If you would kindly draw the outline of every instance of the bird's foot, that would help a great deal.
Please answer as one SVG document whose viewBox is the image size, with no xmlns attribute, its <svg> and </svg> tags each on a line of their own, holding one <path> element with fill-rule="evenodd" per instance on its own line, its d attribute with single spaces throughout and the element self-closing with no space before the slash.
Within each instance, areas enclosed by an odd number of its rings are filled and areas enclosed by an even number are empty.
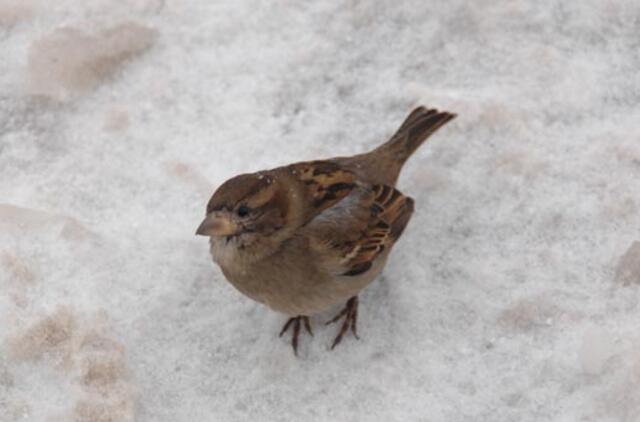
<svg viewBox="0 0 640 422">
<path fill-rule="evenodd" d="M 347 331 L 350 328 L 355 338 L 359 339 L 356 326 L 357 322 L 357 317 L 358 299 L 356 295 L 348 300 L 344 309 L 332 319 L 325 324 L 327 325 L 333 323 L 344 317 L 343 323 L 331 347 L 332 350 L 340 343 L 344 335 Z"/>
<path fill-rule="evenodd" d="M 283 327 L 279 335 L 281 337 L 285 334 L 291 325 L 293 327 L 293 331 L 291 339 L 291 343 L 295 354 L 297 356 L 298 339 L 300 332 L 301 325 L 304 324 L 305 329 L 309 334 L 313 336 L 308 316 L 298 316 L 289 318 Z"/>
</svg>

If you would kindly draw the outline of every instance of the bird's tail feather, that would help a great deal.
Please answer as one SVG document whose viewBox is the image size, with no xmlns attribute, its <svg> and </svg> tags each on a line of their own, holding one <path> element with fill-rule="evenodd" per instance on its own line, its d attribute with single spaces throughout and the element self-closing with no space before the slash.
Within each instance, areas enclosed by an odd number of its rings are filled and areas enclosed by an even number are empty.
<svg viewBox="0 0 640 422">
<path fill-rule="evenodd" d="M 375 152 L 380 153 L 391 154 L 399 161 L 403 163 L 415 152 L 426 139 L 442 126 L 457 116 L 455 114 L 444 111 L 439 111 L 435 109 L 430 109 L 420 106 L 412 111 L 389 141 L 377 148 Z"/>
</svg>

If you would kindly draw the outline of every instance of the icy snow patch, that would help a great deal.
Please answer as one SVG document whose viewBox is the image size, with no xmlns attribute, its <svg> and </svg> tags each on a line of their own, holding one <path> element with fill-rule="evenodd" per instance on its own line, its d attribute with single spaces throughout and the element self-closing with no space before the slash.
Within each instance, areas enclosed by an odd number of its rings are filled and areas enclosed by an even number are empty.
<svg viewBox="0 0 640 422">
<path fill-rule="evenodd" d="M 620 259 L 617 266 L 616 273 L 616 280 L 625 285 L 636 284 L 640 284 L 640 241 L 634 241 L 630 247 Z"/>
<path fill-rule="evenodd" d="M 127 60 L 139 55 L 150 47 L 155 37 L 155 31 L 147 27 L 135 23 L 127 22 L 101 31 L 94 35 L 89 35 L 75 28 L 65 27 L 57 29 L 51 34 L 33 43 L 29 53 L 29 76 L 31 93 L 45 95 L 59 99 L 65 99 L 72 95 L 86 92 L 94 88 L 110 76 Z"/>
<path fill-rule="evenodd" d="M 635 422 L 640 420 L 640 359 L 638 275 L 640 148 L 640 57 L 638 53 L 638 0 L 530 1 L 358 1 L 284 2 L 177 0 L 0 0 L 0 421 L 126 420 L 187 422 L 216 420 L 509 422 L 572 421 Z M 364 152 L 387 140 L 413 106 L 422 104 L 458 113 L 406 165 L 397 188 L 416 199 L 416 210 L 383 275 L 360 295 L 359 342 L 349 337 L 335 351 L 327 351 L 336 329 L 322 325 L 337 309 L 311 317 L 315 337 L 302 340 L 298 359 L 278 333 L 284 318 L 238 294 L 211 262 L 206 239 L 193 236 L 212 191 L 230 176 L 305 160 Z M 98 320 L 104 309 L 107 329 Z"/>
</svg>

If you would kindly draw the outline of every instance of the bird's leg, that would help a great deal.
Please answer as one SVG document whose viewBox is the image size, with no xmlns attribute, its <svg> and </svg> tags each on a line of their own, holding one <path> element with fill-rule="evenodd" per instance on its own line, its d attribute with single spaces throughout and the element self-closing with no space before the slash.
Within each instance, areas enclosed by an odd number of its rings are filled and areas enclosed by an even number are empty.
<svg viewBox="0 0 640 422">
<path fill-rule="evenodd" d="M 313 336 L 313 335 L 310 324 L 309 319 L 307 316 L 303 316 L 305 317 L 302 317 L 303 323 L 304 321 L 305 328 L 310 335 Z"/>
<path fill-rule="evenodd" d="M 281 338 L 292 324 L 293 326 L 293 331 L 292 335 L 291 342 L 295 355 L 297 356 L 298 339 L 300 333 L 301 323 L 304 324 L 305 329 L 309 334 L 313 335 L 310 324 L 308 316 L 298 316 L 289 318 L 283 327 L 279 335 Z"/>
<path fill-rule="evenodd" d="M 341 342 L 342 338 L 348 329 L 350 328 L 356 339 L 359 339 L 356 326 L 357 322 L 357 317 L 358 299 L 356 295 L 348 300 L 344 309 L 332 319 L 326 323 L 327 325 L 337 321 L 341 318 L 344 317 L 343 323 L 331 347 L 332 350 Z"/>
</svg>

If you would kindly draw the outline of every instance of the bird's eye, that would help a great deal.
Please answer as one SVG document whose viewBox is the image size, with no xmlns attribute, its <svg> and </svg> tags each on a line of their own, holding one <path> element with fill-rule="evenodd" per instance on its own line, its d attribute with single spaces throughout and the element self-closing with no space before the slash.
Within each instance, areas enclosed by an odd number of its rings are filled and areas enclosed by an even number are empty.
<svg viewBox="0 0 640 422">
<path fill-rule="evenodd" d="M 245 205 L 241 205 L 237 210 L 237 215 L 240 217 L 246 217 L 250 212 L 250 208 Z"/>
</svg>

